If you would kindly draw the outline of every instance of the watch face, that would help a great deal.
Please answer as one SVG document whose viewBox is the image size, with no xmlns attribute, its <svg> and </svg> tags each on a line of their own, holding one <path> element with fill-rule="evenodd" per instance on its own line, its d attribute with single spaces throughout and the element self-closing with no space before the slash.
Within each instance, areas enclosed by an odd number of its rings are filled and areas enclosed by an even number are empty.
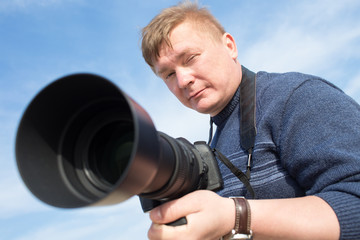
<svg viewBox="0 0 360 240">
<path fill-rule="evenodd" d="M 230 237 L 230 240 L 241 240 L 239 239 L 246 240 L 251 240 L 253 238 L 251 229 L 250 232 L 250 234 L 232 234 L 234 235 Z M 234 231 L 233 229 L 232 231 Z"/>
</svg>

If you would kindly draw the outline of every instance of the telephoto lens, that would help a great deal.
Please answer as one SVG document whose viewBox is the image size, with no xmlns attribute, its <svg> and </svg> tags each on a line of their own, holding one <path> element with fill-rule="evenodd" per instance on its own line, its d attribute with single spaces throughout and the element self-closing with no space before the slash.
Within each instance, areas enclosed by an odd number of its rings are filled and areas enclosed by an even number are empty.
<svg viewBox="0 0 360 240">
<path fill-rule="evenodd" d="M 30 103 L 23 115 L 19 125 L 16 140 L 16 159 L 20 174 L 26 185 L 35 196 L 44 202 L 56 207 L 71 208 L 119 203 L 135 195 L 148 199 L 163 201 L 174 199 L 198 189 L 216 190 L 223 186 L 216 160 L 211 150 L 206 144 L 201 142 L 193 144 L 182 138 L 176 139 L 156 130 L 150 117 L 145 110 L 110 81 L 95 74 L 73 74 L 56 80 L 40 91 Z"/>
</svg>

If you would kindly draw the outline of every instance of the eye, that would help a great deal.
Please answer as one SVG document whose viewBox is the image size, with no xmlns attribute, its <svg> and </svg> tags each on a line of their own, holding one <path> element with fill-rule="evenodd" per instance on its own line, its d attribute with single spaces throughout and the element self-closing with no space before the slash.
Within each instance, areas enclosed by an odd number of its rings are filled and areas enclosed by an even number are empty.
<svg viewBox="0 0 360 240">
<path fill-rule="evenodd" d="M 175 76 L 175 72 L 171 72 L 167 75 L 166 75 L 165 79 L 167 80 L 170 79 L 174 74 Z"/>
<path fill-rule="evenodd" d="M 187 59 L 186 64 L 188 64 L 198 56 L 200 55 L 198 54 L 194 54 L 192 55 Z"/>
</svg>

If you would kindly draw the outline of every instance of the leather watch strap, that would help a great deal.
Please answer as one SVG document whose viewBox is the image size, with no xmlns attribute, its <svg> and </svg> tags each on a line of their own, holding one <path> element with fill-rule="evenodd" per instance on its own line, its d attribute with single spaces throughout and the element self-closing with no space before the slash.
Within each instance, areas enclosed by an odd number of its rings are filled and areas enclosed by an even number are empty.
<svg viewBox="0 0 360 240">
<path fill-rule="evenodd" d="M 251 222 L 251 213 L 249 204 L 247 200 L 243 197 L 232 197 L 233 200 L 235 204 L 236 215 L 234 229 L 229 233 L 222 237 L 221 239 L 225 240 L 232 239 L 252 239 Z"/>
<path fill-rule="evenodd" d="M 241 197 L 233 198 L 233 199 L 235 203 L 236 213 L 235 225 L 234 229 L 236 233 L 249 234 L 250 234 L 251 217 L 251 213 L 248 201 L 245 198 Z"/>
</svg>

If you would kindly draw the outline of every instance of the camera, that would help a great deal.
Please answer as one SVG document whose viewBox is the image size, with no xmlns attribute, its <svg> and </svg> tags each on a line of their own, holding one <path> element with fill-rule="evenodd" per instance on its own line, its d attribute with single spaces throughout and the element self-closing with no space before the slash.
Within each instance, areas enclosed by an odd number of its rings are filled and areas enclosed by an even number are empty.
<svg viewBox="0 0 360 240">
<path fill-rule="evenodd" d="M 40 200 L 55 207 L 68 208 L 117 204 L 137 194 L 141 199 L 143 210 L 147 211 L 163 202 L 178 198 L 197 189 L 219 190 L 224 186 L 214 153 L 204 141 L 192 144 L 184 138 L 173 138 L 162 132 L 157 131 L 148 113 L 137 103 L 109 80 L 94 74 L 72 74 L 59 79 L 51 83 L 39 92 L 26 108 L 19 125 L 16 140 L 16 159 L 19 172 L 28 189 Z"/>
</svg>

